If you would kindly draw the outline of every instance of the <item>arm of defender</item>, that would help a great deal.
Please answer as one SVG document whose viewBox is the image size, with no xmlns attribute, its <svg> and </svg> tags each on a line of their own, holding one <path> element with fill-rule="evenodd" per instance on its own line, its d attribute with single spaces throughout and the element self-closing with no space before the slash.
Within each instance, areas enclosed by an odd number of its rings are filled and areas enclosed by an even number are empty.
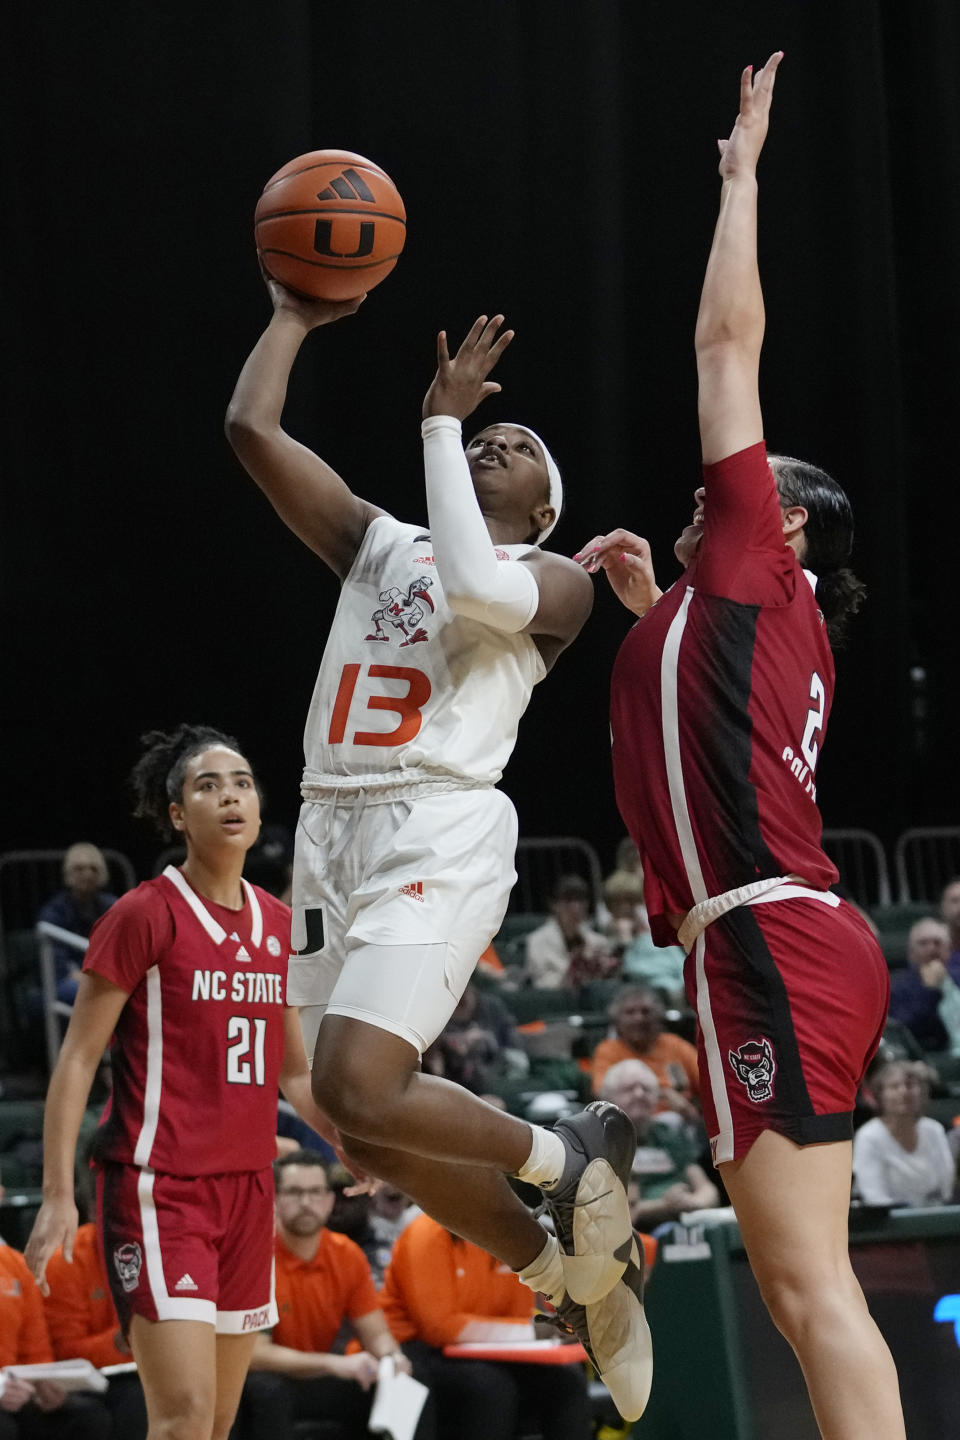
<svg viewBox="0 0 960 1440">
<path fill-rule="evenodd" d="M 722 186 L 720 208 L 702 291 L 696 329 L 700 429 L 704 464 L 710 464 L 759 442 L 764 437 L 758 385 L 759 360 L 765 321 L 756 247 L 757 203 L 756 164 L 767 133 L 775 76 L 783 53 L 777 51 L 754 77 L 751 66 L 741 75 L 740 110 L 729 140 L 720 141 Z"/>
<path fill-rule="evenodd" d="M 362 300 L 335 302 L 302 300 L 272 280 L 267 282 L 274 309 L 273 317 L 241 371 L 226 416 L 225 427 L 228 440 L 246 470 L 265 493 L 284 523 L 342 579 L 347 573 L 371 521 L 384 512 L 355 496 L 336 472 L 309 449 L 291 438 L 280 425 L 291 368 L 309 331 L 355 312 Z"/>
<path fill-rule="evenodd" d="M 82 974 L 66 1035 L 50 1082 L 44 1110 L 43 1202 L 34 1223 L 24 1256 L 43 1294 L 48 1293 L 45 1275 L 48 1259 L 61 1244 L 65 1260 L 70 1261 L 78 1220 L 74 1197 L 74 1166 L 77 1139 L 93 1078 L 128 997 L 126 992 L 98 974 L 89 971 Z"/>
</svg>

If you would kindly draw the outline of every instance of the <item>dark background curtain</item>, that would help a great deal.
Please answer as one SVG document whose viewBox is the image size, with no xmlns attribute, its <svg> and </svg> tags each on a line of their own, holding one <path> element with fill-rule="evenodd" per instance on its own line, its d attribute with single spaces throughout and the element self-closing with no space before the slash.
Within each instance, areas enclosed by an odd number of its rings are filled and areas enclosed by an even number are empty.
<svg viewBox="0 0 960 1440">
<path fill-rule="evenodd" d="M 330 461 L 357 491 L 405 519 L 423 519 L 418 416 L 440 326 L 458 338 L 479 311 L 503 310 L 518 335 L 498 374 L 504 389 L 478 419 L 519 418 L 547 437 L 566 475 L 569 508 L 553 544 L 570 553 L 596 532 L 622 523 L 651 538 L 662 584 L 673 580 L 672 540 L 688 517 L 699 476 L 693 326 L 718 198 L 715 139 L 731 128 L 740 67 L 785 49 L 761 180 L 761 266 L 769 319 L 760 386 L 770 446 L 821 463 L 849 489 L 859 524 L 855 562 L 871 597 L 838 661 L 837 702 L 817 788 L 826 824 L 870 826 L 889 840 L 907 824 L 957 822 L 953 733 L 958 505 L 953 425 L 960 368 L 959 20 L 955 1 L 707 4 L 537 0 L 429 3 L 114 3 L 23 5 L 6 33 L 3 64 L 4 284 L 7 328 L 3 458 L 4 847 L 91 838 L 149 861 L 156 847 L 129 822 L 124 784 L 141 730 L 189 719 L 216 723 L 238 735 L 266 781 L 271 819 L 294 822 L 303 719 L 338 590 L 332 576 L 288 533 L 235 462 L 222 436 L 222 417 L 238 370 L 269 314 L 252 247 L 252 211 L 263 181 L 292 155 L 323 146 L 368 154 L 393 175 L 408 205 L 409 242 L 395 271 L 355 317 L 310 337 L 292 383 L 286 427 Z M 619 834 L 608 762 L 607 679 L 628 618 L 601 584 L 588 630 L 536 693 L 505 781 L 525 834 L 575 833 L 593 841 L 607 865 Z"/>
</svg>

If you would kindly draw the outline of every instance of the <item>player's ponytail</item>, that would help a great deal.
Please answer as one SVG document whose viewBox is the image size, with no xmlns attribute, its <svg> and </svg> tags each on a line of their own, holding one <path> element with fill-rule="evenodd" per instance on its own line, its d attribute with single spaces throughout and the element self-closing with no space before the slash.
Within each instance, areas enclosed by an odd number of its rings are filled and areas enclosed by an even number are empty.
<svg viewBox="0 0 960 1440">
<path fill-rule="evenodd" d="M 830 475 L 817 467 L 792 457 L 769 455 L 769 459 L 782 504 L 803 506 L 808 516 L 804 529 L 805 548 L 802 563 L 818 577 L 816 598 L 825 619 L 831 644 L 837 649 L 845 641 L 848 619 L 860 609 L 866 596 L 866 587 L 846 565 L 852 551 L 854 530 L 852 509 L 845 491 Z"/>
<path fill-rule="evenodd" d="M 150 731 L 140 737 L 144 751 L 130 775 L 130 782 L 135 801 L 134 816 L 152 821 L 163 836 L 169 839 L 174 833 L 169 817 L 169 803 L 182 801 L 187 765 L 194 756 L 213 746 L 220 746 L 242 754 L 240 746 L 234 738 L 212 727 L 181 724 L 174 732 Z"/>
</svg>

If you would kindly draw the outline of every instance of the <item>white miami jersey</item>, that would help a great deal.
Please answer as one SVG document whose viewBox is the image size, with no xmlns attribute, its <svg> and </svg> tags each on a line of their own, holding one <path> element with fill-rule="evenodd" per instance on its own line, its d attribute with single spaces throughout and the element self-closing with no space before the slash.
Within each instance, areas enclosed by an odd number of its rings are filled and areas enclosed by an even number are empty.
<svg viewBox="0 0 960 1440">
<path fill-rule="evenodd" d="M 382 780 L 439 779 L 450 776 L 483 784 L 497 782 L 513 749 L 519 721 L 546 666 L 529 634 L 509 634 L 453 613 L 444 596 L 427 530 L 381 515 L 371 523 L 343 586 L 308 713 L 304 743 L 307 781 L 321 782 L 327 777 Z M 496 546 L 501 563 L 514 563 L 533 548 L 528 545 Z"/>
</svg>

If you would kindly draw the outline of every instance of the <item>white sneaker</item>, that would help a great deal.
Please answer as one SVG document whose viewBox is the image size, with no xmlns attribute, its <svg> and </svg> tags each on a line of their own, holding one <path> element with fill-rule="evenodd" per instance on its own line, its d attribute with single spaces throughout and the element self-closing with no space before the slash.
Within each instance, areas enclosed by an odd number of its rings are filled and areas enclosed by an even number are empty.
<svg viewBox="0 0 960 1440">
<path fill-rule="evenodd" d="M 653 1370 L 652 1340 L 643 1305 L 643 1250 L 635 1237 L 622 1279 L 598 1302 L 583 1306 L 567 1295 L 557 1305 L 557 1320 L 578 1337 L 624 1421 L 637 1421 L 645 1410 L 651 1390 Z"/>
<path fill-rule="evenodd" d="M 582 1305 L 595 1304 L 611 1291 L 625 1273 L 633 1241 L 627 1191 L 637 1140 L 633 1123 L 625 1113 L 610 1102 L 598 1101 L 587 1106 L 582 1112 L 557 1122 L 553 1129 L 565 1144 L 566 1160 L 562 1175 L 553 1187 L 542 1189 L 546 1209 L 551 1217 L 560 1247 L 566 1290 L 571 1299 Z"/>
</svg>

